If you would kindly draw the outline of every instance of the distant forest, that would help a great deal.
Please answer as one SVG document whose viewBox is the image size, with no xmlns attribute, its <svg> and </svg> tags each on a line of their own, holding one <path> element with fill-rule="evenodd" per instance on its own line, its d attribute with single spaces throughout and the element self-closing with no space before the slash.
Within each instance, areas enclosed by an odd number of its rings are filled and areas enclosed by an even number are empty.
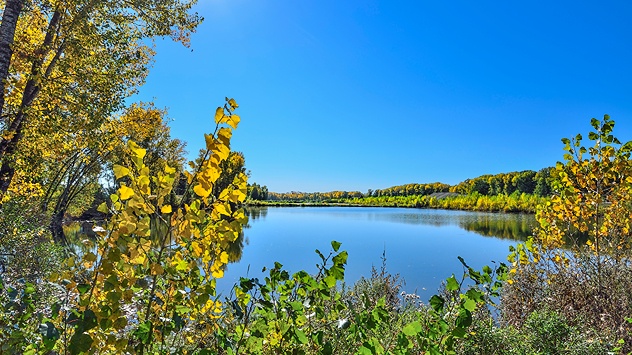
<svg viewBox="0 0 632 355">
<path fill-rule="evenodd" d="M 423 196 L 449 192 L 464 195 L 476 193 L 486 196 L 521 194 L 531 194 L 544 197 L 551 195 L 552 191 L 550 175 L 553 168 L 549 167 L 536 171 L 528 170 L 517 172 L 502 173 L 494 175 L 488 174 L 463 181 L 456 185 L 451 185 L 439 182 L 431 183 L 414 183 L 395 186 L 383 189 L 370 189 L 364 193 L 357 191 L 304 192 L 298 192 L 294 191 L 285 193 L 269 192 L 267 187 L 254 183 L 248 186 L 248 195 L 251 200 L 297 202 L 320 202 L 343 199 L 390 196 Z"/>
</svg>

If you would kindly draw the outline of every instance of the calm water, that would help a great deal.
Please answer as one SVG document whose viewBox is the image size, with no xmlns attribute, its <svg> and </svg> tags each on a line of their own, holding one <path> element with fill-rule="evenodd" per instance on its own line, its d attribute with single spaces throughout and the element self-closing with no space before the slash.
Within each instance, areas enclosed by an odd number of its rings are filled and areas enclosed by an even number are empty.
<svg viewBox="0 0 632 355">
<path fill-rule="evenodd" d="M 479 269 L 485 265 L 491 265 L 491 261 L 505 262 L 509 246 L 525 239 L 530 233 L 535 221 L 532 215 L 501 214 L 457 211 L 416 209 L 360 207 L 265 207 L 248 209 L 249 222 L 242 239 L 229 250 L 230 259 L 234 263 L 229 264 L 224 278 L 217 281 L 218 291 L 226 294 L 242 275 L 263 278 L 262 267 L 271 268 L 277 260 L 291 273 L 302 270 L 313 273 L 317 271 L 316 265 L 320 260 L 313 250 L 317 249 L 328 256 L 331 240 L 342 242 L 341 250 L 347 250 L 349 254 L 345 280 L 349 285 L 362 277 L 370 277 L 372 266 L 380 268 L 382 253 L 386 253 L 387 270 L 393 274 L 399 274 L 406 282 L 404 290 L 409 293 L 417 293 L 425 300 L 436 293 L 442 282 L 453 273 L 458 276 L 464 271 L 456 256 L 462 256 L 470 266 Z M 94 237 L 91 222 L 83 222 L 64 226 L 66 235 L 80 246 L 80 242 L 86 235 Z"/>
<path fill-rule="evenodd" d="M 508 253 L 508 247 L 527 237 L 535 223 L 534 217 L 530 215 L 500 214 L 456 211 L 394 208 L 333 207 L 263 207 L 249 210 L 250 219 L 249 226 L 245 231 L 240 261 L 229 265 L 224 278 L 218 281 L 218 290 L 228 290 L 241 276 L 262 277 L 261 268 L 273 266 L 274 261 L 281 262 L 290 273 L 303 269 L 314 273 L 319 259 L 313 250 L 318 249 L 325 254 L 330 250 L 330 240 L 342 242 L 341 250 L 347 250 L 349 255 L 345 281 L 350 284 L 362 277 L 370 277 L 372 266 L 380 267 L 382 253 L 386 251 L 387 271 L 400 275 L 406 282 L 404 291 L 415 292 L 426 299 L 436 292 L 443 280 L 452 274 L 461 275 L 463 269 L 456 256 L 462 256 L 471 267 L 480 268 L 484 265 L 491 265 L 491 261 L 504 262 Z"/>
</svg>

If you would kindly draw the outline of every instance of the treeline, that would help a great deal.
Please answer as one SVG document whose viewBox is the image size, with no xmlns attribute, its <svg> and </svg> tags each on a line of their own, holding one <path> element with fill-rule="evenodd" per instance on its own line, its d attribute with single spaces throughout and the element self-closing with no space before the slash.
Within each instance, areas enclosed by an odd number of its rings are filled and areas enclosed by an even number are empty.
<svg viewBox="0 0 632 355">
<path fill-rule="evenodd" d="M 267 200 L 269 196 L 269 194 L 267 186 L 262 186 L 256 183 L 252 183 L 254 184 L 248 184 L 247 191 L 247 195 L 250 199 L 255 200 Z"/>
<path fill-rule="evenodd" d="M 466 195 L 456 195 L 440 198 L 431 195 L 419 196 L 392 196 L 370 197 L 350 199 L 341 199 L 330 201 L 330 203 L 334 203 L 359 206 L 386 207 L 401 207 L 424 208 L 478 211 L 493 212 L 506 212 L 515 213 L 519 212 L 534 213 L 538 204 L 542 203 L 545 198 L 532 194 L 518 193 L 516 192 L 511 195 L 506 195 L 486 196 L 476 192 Z"/>
<path fill-rule="evenodd" d="M 487 195 L 491 196 L 500 195 L 510 195 L 516 192 L 518 193 L 535 194 L 539 196 L 550 196 L 552 191 L 550 175 L 552 167 L 542 169 L 537 172 L 530 170 L 518 172 L 502 173 L 494 175 L 489 174 L 466 180 L 454 186 L 450 187 L 449 191 L 461 194 L 470 194 L 476 192 L 482 195 Z"/>
<path fill-rule="evenodd" d="M 323 202 L 331 200 L 354 198 L 360 198 L 364 197 L 364 193 L 357 191 L 334 191 L 321 193 L 321 192 L 308 193 L 304 192 L 299 192 L 291 191 L 293 192 L 283 193 L 269 192 L 267 200 L 272 201 L 299 202 Z"/>
<path fill-rule="evenodd" d="M 438 182 L 434 182 L 436 183 L 420 184 L 415 183 L 395 186 L 384 189 L 373 190 L 369 189 L 365 197 L 397 196 L 424 196 L 439 192 L 448 192 L 450 188 L 450 185 Z"/>
<path fill-rule="evenodd" d="M 551 184 L 551 168 L 544 168 L 537 172 L 530 170 L 497 174 L 493 175 L 489 174 L 466 180 L 456 185 L 451 185 L 439 182 L 423 184 L 414 183 L 389 187 L 384 189 L 370 189 L 365 193 L 357 191 L 340 191 L 307 193 L 294 191 L 285 193 L 268 192 L 267 187 L 256 184 L 250 185 L 248 195 L 251 200 L 294 203 L 338 203 L 373 206 L 396 206 L 461 209 L 463 205 L 467 209 L 491 211 L 515 211 L 515 205 L 523 205 L 520 195 L 534 195 L 540 197 L 547 197 L 551 195 L 553 190 Z M 447 192 L 470 197 L 450 196 L 446 198 L 440 198 L 436 195 Z M 536 205 L 529 202 L 527 208 L 518 208 L 522 211 L 533 211 Z M 483 198 L 483 197 L 497 197 L 499 198 Z"/>
</svg>

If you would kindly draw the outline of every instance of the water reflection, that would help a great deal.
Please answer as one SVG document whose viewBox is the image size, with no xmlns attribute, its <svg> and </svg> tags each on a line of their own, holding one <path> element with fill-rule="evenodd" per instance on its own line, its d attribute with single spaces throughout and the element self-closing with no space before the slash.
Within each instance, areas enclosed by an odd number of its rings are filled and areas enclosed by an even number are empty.
<svg viewBox="0 0 632 355">
<path fill-rule="evenodd" d="M 487 237 L 524 241 L 531 235 L 536 223 L 535 217 L 530 214 L 513 214 L 478 212 L 446 210 L 422 209 L 404 209 L 361 207 L 296 207 L 292 208 L 282 207 L 271 207 L 277 209 L 285 209 L 284 212 L 295 213 L 316 214 L 335 218 L 389 222 L 416 225 L 424 225 L 436 227 L 457 226 L 465 230 Z M 268 207 L 248 207 L 245 212 L 253 223 L 259 220 L 265 220 L 268 214 Z"/>
<path fill-rule="evenodd" d="M 227 250 L 230 262 L 224 279 L 218 280 L 218 289 L 226 292 L 241 276 L 264 277 L 258 270 L 276 261 L 281 262 L 287 270 L 296 271 L 303 269 L 309 271 L 317 260 L 313 251 L 317 248 L 325 252 L 331 240 L 341 241 L 350 255 L 346 273 L 347 282 L 352 283 L 369 273 L 372 266 L 379 265 L 382 252 L 387 251 L 389 271 L 401 274 L 406 281 L 406 292 L 416 292 L 424 297 L 429 297 L 439 288 L 441 281 L 453 274 L 462 273 L 462 267 L 456 256 L 462 256 L 472 267 L 479 268 L 493 260 L 502 262 L 507 257 L 509 246 L 515 244 L 515 240 L 524 240 L 531 232 L 536 220 L 532 215 L 502 214 L 458 211 L 393 208 L 348 207 L 257 207 L 244 210 L 249 220 L 243 231 Z M 80 255 L 85 246 L 81 241 L 95 238 L 92 222 L 79 222 L 65 226 L 64 231 Z"/>
<path fill-rule="evenodd" d="M 524 241 L 532 235 L 532 231 L 536 224 L 536 221 L 533 215 L 528 215 L 522 214 L 520 215 L 478 215 L 468 216 L 460 221 L 459 226 L 468 231 L 471 231 L 484 236 L 505 239 L 519 240 Z"/>
<path fill-rule="evenodd" d="M 424 213 L 413 213 L 369 214 L 369 219 L 376 220 L 384 220 L 401 223 L 427 225 L 438 227 L 454 225 L 483 236 L 505 239 L 520 240 L 526 240 L 531 234 L 536 221 L 533 215 L 521 214 L 509 214 L 454 211 L 433 210 L 425 210 Z"/>
<path fill-rule="evenodd" d="M 245 208 L 245 213 L 249 220 L 250 221 L 255 221 L 259 219 L 265 219 L 268 213 L 268 207 L 260 207 L 252 206 L 254 207 L 249 207 Z"/>
<path fill-rule="evenodd" d="M 305 210 L 301 208 L 284 209 L 293 213 L 307 213 L 312 214 L 316 211 L 327 216 L 348 219 L 359 219 L 415 225 L 426 225 L 435 227 L 456 226 L 468 231 L 487 237 L 525 241 L 531 234 L 536 222 L 533 215 L 521 214 L 508 214 L 439 210 L 407 210 L 403 212 L 392 210 L 388 213 L 383 213 L 383 208 L 371 213 L 371 208 L 341 208 L 322 207 Z M 77 221 L 64 226 L 64 232 L 76 252 L 82 253 L 82 240 L 87 239 L 93 240 L 96 236 L 92 227 L 102 222 L 86 221 Z M 242 231 L 234 242 L 229 245 L 228 252 L 230 262 L 239 262 L 242 258 L 244 248 L 249 244 L 248 236 Z M 249 207 L 244 210 L 250 221 L 244 226 L 244 230 L 251 229 L 251 223 L 263 221 L 268 217 L 268 207 Z M 273 207 L 278 209 L 283 207 Z"/>
<path fill-rule="evenodd" d="M 85 240 L 95 241 L 97 236 L 93 229 L 97 225 L 103 226 L 104 221 L 74 221 L 63 226 L 63 230 L 72 253 L 76 255 L 82 255 L 88 251 L 95 252 L 94 245 L 82 242 Z M 242 257 L 244 248 L 248 244 L 248 240 L 245 236 L 243 229 L 239 234 L 236 240 L 230 243 L 227 249 L 229 263 L 235 263 L 240 261 Z M 249 217 L 252 215 L 247 212 L 247 217 L 256 219 L 263 215 L 263 219 L 268 211 L 264 211 L 256 213 L 256 217 Z M 246 224 L 243 228 L 250 228 L 250 224 Z M 152 232 L 152 236 L 157 233 Z M 152 223 L 152 230 L 154 226 Z"/>
</svg>

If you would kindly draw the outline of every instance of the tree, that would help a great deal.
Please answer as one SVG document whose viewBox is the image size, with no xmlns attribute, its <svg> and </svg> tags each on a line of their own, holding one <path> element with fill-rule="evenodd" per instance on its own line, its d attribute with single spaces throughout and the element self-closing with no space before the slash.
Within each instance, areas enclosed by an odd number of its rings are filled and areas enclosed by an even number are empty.
<svg viewBox="0 0 632 355">
<path fill-rule="evenodd" d="M 538 171 L 535 176 L 536 186 L 534 190 L 534 194 L 541 196 L 549 196 L 553 193 L 550 180 L 551 178 L 551 173 L 554 168 L 548 167 L 549 168 L 544 168 Z"/>
<path fill-rule="evenodd" d="M 151 171 L 144 161 L 148 152 L 133 141 L 126 142 L 130 165 L 113 165 L 114 173 L 119 187 L 108 202 L 99 207 L 100 211 L 112 213 L 112 217 L 104 230 L 100 231 L 94 247 L 77 259 L 67 260 L 72 269 L 59 275 L 59 280 L 69 292 L 62 308 L 52 307 L 54 315 L 43 324 L 48 330 L 40 350 L 76 353 L 162 353 L 168 348 L 177 353 L 191 353 L 200 345 L 192 341 L 214 333 L 221 303 L 213 299 L 216 279 L 223 276 L 224 268 L 229 259 L 228 249 L 232 243 L 237 242 L 243 226 L 247 221 L 241 206 L 246 196 L 247 175 L 240 173 L 236 174 L 233 180 L 217 197 L 213 195 L 213 187 L 220 176 L 222 163 L 230 156 L 230 137 L 241 119 L 233 113 L 237 106 L 236 101 L 227 99 L 227 104 L 216 112 L 216 131 L 206 136 L 206 150 L 195 171 L 186 172 L 187 184 L 185 194 L 173 202 L 171 197 L 177 171 L 166 164 L 161 171 Z"/>
<path fill-rule="evenodd" d="M 552 196 L 535 214 L 540 225 L 535 229 L 533 238 L 513 249 L 510 258 L 513 262 L 512 279 L 505 287 L 503 299 L 503 312 L 513 325 L 520 325 L 533 312 L 541 310 L 554 311 L 562 315 L 574 325 L 608 337 L 612 341 L 626 339 L 622 352 L 627 353 L 632 349 L 631 337 L 632 325 L 625 320 L 632 312 L 632 299 L 629 290 L 632 285 L 630 260 L 632 243 L 632 141 L 624 144 L 612 135 L 615 123 L 607 114 L 602 120 L 591 119 L 592 130 L 588 135 L 589 145 L 584 147 L 582 134 L 562 139 L 565 152 L 563 162 L 558 162 L 551 172 Z M 546 179 L 544 171 L 541 178 Z"/>
<path fill-rule="evenodd" d="M 4 9 L 0 26 L 0 121 L 4 122 L 4 117 L 2 109 L 4 105 L 4 94 L 9 73 L 9 69 L 13 52 L 12 48 L 14 41 L 15 31 L 17 26 L 18 18 L 22 10 L 24 4 L 24 0 L 7 0 Z"/>
<path fill-rule="evenodd" d="M 130 141 L 139 142 L 138 146 L 146 150 L 145 165 L 153 171 L 163 170 L 165 166 L 172 166 L 181 173 L 184 160 L 184 143 L 170 137 L 170 129 L 167 124 L 166 111 L 157 109 L 151 104 L 140 103 L 131 105 L 117 117 L 108 118 L 99 130 L 93 131 L 93 135 L 80 135 L 69 144 L 65 144 L 55 152 L 58 159 L 46 161 L 43 166 L 49 170 L 41 174 L 48 177 L 43 183 L 46 187 L 41 203 L 42 212 L 50 214 L 50 230 L 55 241 L 66 243 L 62 227 L 64 218 L 68 210 L 81 194 L 86 194 L 87 208 L 95 191 L 100 187 L 98 181 L 106 167 L 112 170 L 113 164 L 122 164 L 126 142 Z"/>
<path fill-rule="evenodd" d="M 630 159 L 632 148 L 632 141 L 623 144 L 611 134 L 616 123 L 606 114 L 602 121 L 592 118 L 591 124 L 595 131 L 590 132 L 587 138 L 594 143 L 588 148 L 581 145 L 583 137 L 579 134 L 573 139 L 564 138 L 565 163 L 558 162 L 553 173 L 555 193 L 539 215 L 543 245 L 548 248 L 561 247 L 565 241 L 570 240 L 580 247 L 585 244 L 599 257 L 598 262 L 611 257 L 619 259 L 629 254 L 632 232 L 632 163 Z"/>
<path fill-rule="evenodd" d="M 522 193 L 532 194 L 534 192 L 536 184 L 535 180 L 536 172 L 529 170 L 516 173 L 512 180 L 513 184 L 516 186 L 516 190 Z"/>
<path fill-rule="evenodd" d="M 202 20 L 195 14 L 188 14 L 195 1 L 157 0 L 147 0 L 131 2 L 112 1 L 66 1 L 62 2 L 43 0 L 29 4 L 28 10 L 18 20 L 14 40 L 15 48 L 4 96 L 3 118 L 5 117 L 0 145 L 0 193 L 4 194 L 8 190 L 16 170 L 18 149 L 25 137 L 38 127 L 44 130 L 60 130 L 64 133 L 74 134 L 97 129 L 105 118 L 123 106 L 125 98 L 129 96 L 144 79 L 153 51 L 146 43 L 148 38 L 159 36 L 169 36 L 188 45 L 188 36 Z"/>
<path fill-rule="evenodd" d="M 473 184 L 471 190 L 471 192 L 476 192 L 482 195 L 488 195 L 489 191 L 489 183 L 483 178 L 477 178 L 473 180 Z"/>
</svg>

